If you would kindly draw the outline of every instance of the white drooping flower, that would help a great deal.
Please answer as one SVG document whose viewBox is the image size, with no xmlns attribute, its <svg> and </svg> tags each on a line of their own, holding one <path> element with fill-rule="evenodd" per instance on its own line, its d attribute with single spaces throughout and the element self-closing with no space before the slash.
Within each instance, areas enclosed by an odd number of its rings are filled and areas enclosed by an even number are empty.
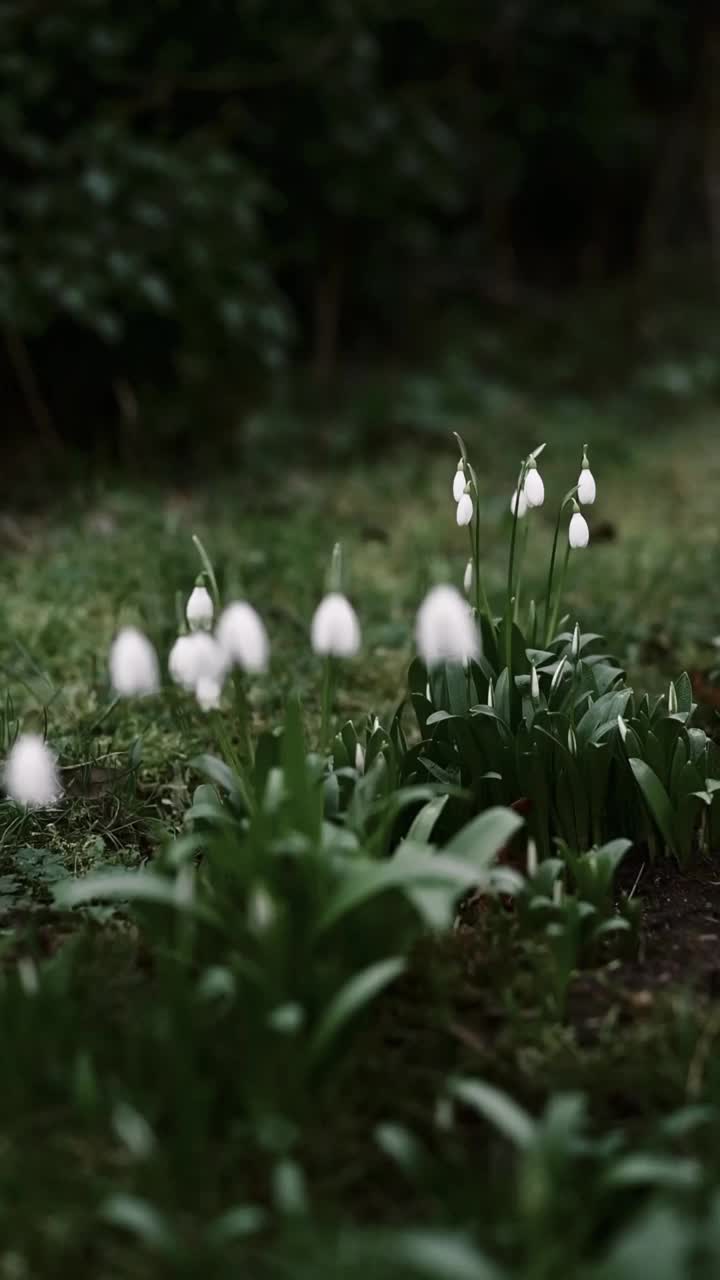
<svg viewBox="0 0 720 1280">
<path fill-rule="evenodd" d="M 121 697 L 146 696 L 155 693 L 159 688 L 159 666 L 156 651 L 145 635 L 133 626 L 126 626 L 118 633 L 111 646 L 109 659 L 111 682 L 116 694 Z"/>
<path fill-rule="evenodd" d="M 431 667 L 443 662 L 465 663 L 479 654 L 478 634 L 469 607 L 457 590 L 453 586 L 442 585 L 434 588 L 428 593 L 418 612 L 416 627 L 416 635 L 418 651 L 426 666 Z"/>
<path fill-rule="evenodd" d="M 578 500 L 581 505 L 593 505 L 596 499 L 596 483 L 593 475 L 590 469 L 587 451 L 587 446 L 585 446 L 583 454 L 582 468 L 578 481 Z"/>
<path fill-rule="evenodd" d="M 472 589 L 473 579 L 473 561 L 472 558 L 468 560 L 464 574 L 463 583 L 465 593 L 469 595 Z"/>
<path fill-rule="evenodd" d="M 38 734 L 24 733 L 18 738 L 10 752 L 4 771 L 4 785 L 10 797 L 17 805 L 28 808 L 37 808 L 50 806 L 57 802 L 62 792 L 55 755 Z"/>
<path fill-rule="evenodd" d="M 186 619 L 191 632 L 202 630 L 210 631 L 214 616 L 214 608 L 212 599 L 209 592 L 202 582 L 198 581 L 188 599 L 186 606 Z"/>
<path fill-rule="evenodd" d="M 472 499 L 469 493 L 464 492 L 461 496 L 457 506 L 456 517 L 458 526 L 462 527 L 469 525 L 473 517 L 473 504 Z"/>
<path fill-rule="evenodd" d="M 533 508 L 540 508 L 543 504 L 545 495 L 544 484 L 541 475 L 536 465 L 533 461 L 526 474 L 524 486 L 524 494 L 528 507 Z"/>
<path fill-rule="evenodd" d="M 569 528 L 569 544 L 572 549 L 582 549 L 587 547 L 589 543 L 590 535 L 589 527 L 585 518 L 578 510 L 571 517 Z"/>
<path fill-rule="evenodd" d="M 224 650 L 215 638 L 207 632 L 199 631 L 188 635 L 178 637 L 171 651 L 168 662 L 168 666 L 171 677 L 188 692 L 196 692 L 200 681 L 204 679 L 209 679 L 221 687 L 223 679 L 230 664 Z"/>
<path fill-rule="evenodd" d="M 236 665 L 252 675 L 266 672 L 269 660 L 270 647 L 266 629 L 259 615 L 253 607 L 246 602 L 234 602 L 229 605 L 220 616 L 216 632 L 218 642 L 225 655 L 228 665 Z"/>
<path fill-rule="evenodd" d="M 198 704 L 205 713 L 219 708 L 222 691 L 221 682 L 211 676 L 205 675 L 199 678 L 195 691 Z"/>
<path fill-rule="evenodd" d="M 344 658 L 351 658 L 358 653 L 361 641 L 360 625 L 355 611 L 345 596 L 339 592 L 331 592 L 325 596 L 316 609 L 311 623 L 311 643 L 314 652 L 321 656 Z"/>
<path fill-rule="evenodd" d="M 453 497 L 457 504 L 462 497 L 465 490 L 466 481 L 464 472 L 464 468 L 462 460 L 458 464 L 456 471 L 453 478 Z"/>
<path fill-rule="evenodd" d="M 524 518 L 527 512 L 527 500 L 524 488 L 520 493 L 516 490 L 511 498 L 510 509 L 513 516 L 515 516 L 517 510 L 517 518 L 520 519 Z"/>
</svg>

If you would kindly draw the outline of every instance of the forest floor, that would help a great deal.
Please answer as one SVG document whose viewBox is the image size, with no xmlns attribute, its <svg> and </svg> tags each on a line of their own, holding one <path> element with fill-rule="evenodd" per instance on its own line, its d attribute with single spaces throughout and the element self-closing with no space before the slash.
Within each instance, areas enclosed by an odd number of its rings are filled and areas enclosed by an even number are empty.
<svg viewBox="0 0 720 1280">
<path fill-rule="evenodd" d="M 7 984 L 0 997 L 0 1280 L 75 1274 L 136 1277 L 198 1273 L 202 1232 L 253 1173 L 239 1170 L 215 1121 L 214 1081 L 202 1052 L 176 1046 L 185 1068 L 172 1071 L 157 1044 L 152 995 L 132 927 L 108 907 L 93 907 L 81 918 L 53 907 L 53 885 L 99 867 L 138 866 L 170 832 L 180 832 L 193 783 L 190 760 L 213 745 L 211 724 L 171 691 L 160 700 L 115 705 L 108 689 L 108 643 L 122 621 L 137 621 L 166 655 L 177 631 L 178 609 L 199 570 L 191 535 L 199 534 L 215 565 L 224 595 L 252 600 L 267 622 L 273 648 L 272 673 L 251 690 L 255 727 L 278 723 L 288 691 L 299 692 L 310 725 L 318 724 L 320 675 L 307 638 L 333 543 L 344 543 L 348 589 L 363 623 L 363 655 L 349 665 L 338 698 L 342 716 L 389 715 L 402 698 L 417 605 L 432 581 L 462 582 L 468 540 L 456 526 L 450 489 L 457 456 L 451 436 L 445 450 L 416 450 L 405 440 L 380 459 L 324 468 L 277 465 L 187 489 L 107 482 L 40 512 L 6 511 L 0 518 L 3 598 L 0 657 L 5 693 L 0 729 L 6 747 L 18 723 L 45 728 L 60 757 L 67 799 L 52 813 L 18 817 L 5 802 L 0 850 L 0 934 L 9 972 L 28 975 L 27 957 L 52 967 L 40 1024 L 23 1013 L 18 985 Z M 321 1103 L 306 1165 L 321 1225 L 434 1221 L 439 1189 L 411 1184 L 399 1169 L 387 1169 L 369 1135 L 389 1116 L 430 1140 L 437 1080 L 460 1068 L 501 1087 L 536 1115 L 559 1094 L 585 1093 L 595 1132 L 619 1131 L 630 1148 L 652 1145 L 665 1113 L 720 1101 L 720 877 L 714 864 L 700 863 L 684 874 L 639 855 L 622 873 L 644 906 L 639 949 L 574 976 L 565 1009 L 550 1000 L 543 958 L 505 927 L 477 918 L 418 958 L 417 971 L 392 991 L 331 1103 Z M 720 705 L 720 432 L 710 412 L 641 429 L 586 410 L 573 419 L 527 411 L 518 420 L 463 423 L 485 496 L 481 516 L 488 591 L 503 598 L 510 498 L 521 456 L 543 439 L 546 500 L 528 547 L 528 596 L 541 591 L 558 501 L 576 479 L 585 440 L 599 487 L 589 551 L 573 558 L 566 605 L 587 631 L 600 632 L 639 688 L 659 692 L 683 669 L 691 672 L 702 721 L 712 734 Z M 502 1197 L 519 1195 L 503 1144 L 479 1129 L 470 1133 L 486 1178 L 482 1215 L 491 1222 Z M 682 1161 L 718 1165 L 715 1129 L 688 1124 L 681 1141 Z M 121 1190 L 159 1208 L 161 1219 L 102 1218 L 102 1207 Z M 337 1260 L 291 1265 L 282 1252 L 271 1275 L 342 1276 Z M 161 1248 L 164 1220 L 176 1222 L 188 1255 L 182 1265 Z M 143 1136 L 129 1103 L 155 1122 L 159 1143 L 143 1155 Z M 552 1276 L 521 1258 L 509 1275 Z M 455 1215 L 462 1222 L 469 1190 L 458 1188 Z M 557 1229 L 583 1233 L 580 1221 Z M 99 1098 L 116 1100 L 111 1116 Z M 204 1108 L 206 1125 L 190 1117 Z"/>
</svg>

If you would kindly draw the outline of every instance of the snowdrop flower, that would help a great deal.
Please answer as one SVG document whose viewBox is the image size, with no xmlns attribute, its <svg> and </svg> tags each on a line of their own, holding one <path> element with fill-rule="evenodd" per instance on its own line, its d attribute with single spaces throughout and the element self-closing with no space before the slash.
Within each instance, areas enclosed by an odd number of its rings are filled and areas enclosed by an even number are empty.
<svg viewBox="0 0 720 1280">
<path fill-rule="evenodd" d="M 520 493 L 516 490 L 512 497 L 510 505 L 510 509 L 513 516 L 517 515 L 517 519 L 523 519 L 527 512 L 528 503 L 524 488 Z"/>
<path fill-rule="evenodd" d="M 539 679 L 536 666 L 532 663 L 531 676 L 531 684 L 530 688 L 531 692 L 531 699 L 535 702 L 539 700 L 540 694 L 540 690 Z"/>
<path fill-rule="evenodd" d="M 359 741 L 356 745 L 354 762 L 356 771 L 361 774 L 364 772 L 365 762 L 365 753 Z"/>
<path fill-rule="evenodd" d="M 458 463 L 458 465 L 453 480 L 453 497 L 457 504 L 459 503 L 464 493 L 466 483 L 464 471 L 464 465 L 462 459 Z"/>
<path fill-rule="evenodd" d="M 579 623 L 576 623 L 573 633 L 571 643 L 571 656 L 576 662 L 580 655 L 581 641 L 581 633 Z"/>
<path fill-rule="evenodd" d="M 416 633 L 418 650 L 426 666 L 430 667 L 446 661 L 464 663 L 478 655 L 479 649 L 477 632 L 468 606 L 458 591 L 452 586 L 442 585 L 432 589 L 424 599 L 417 616 Z"/>
<path fill-rule="evenodd" d="M 473 506 L 472 499 L 469 493 L 464 492 L 458 502 L 456 516 L 458 526 L 463 527 L 469 525 L 473 517 Z"/>
<path fill-rule="evenodd" d="M 495 703 L 494 688 L 494 684 L 492 679 L 491 678 L 488 685 L 487 704 L 488 708 L 494 708 Z"/>
<path fill-rule="evenodd" d="M 266 630 L 260 616 L 252 606 L 245 602 L 236 602 L 229 605 L 221 614 L 216 633 L 218 642 L 224 653 L 228 665 L 237 665 L 247 672 L 254 674 L 261 673 L 267 670 L 269 658 L 269 642 Z"/>
<path fill-rule="evenodd" d="M 209 675 L 204 675 L 199 678 L 195 690 L 197 701 L 202 711 L 206 712 L 219 709 L 222 690 L 221 682 Z"/>
<path fill-rule="evenodd" d="M 668 694 L 668 711 L 669 715 L 675 715 L 678 711 L 678 701 L 677 692 L 675 686 L 671 681 L 669 685 Z"/>
<path fill-rule="evenodd" d="M 579 511 L 575 511 L 571 519 L 569 527 L 569 544 L 572 549 L 583 549 L 587 547 L 589 543 L 590 534 L 589 527 L 585 518 Z"/>
<path fill-rule="evenodd" d="M 159 688 L 159 665 L 154 647 L 144 634 L 133 626 L 123 627 L 114 640 L 111 647 L 109 660 L 111 681 L 116 694 L 121 697 L 144 696 L 154 694 Z"/>
<path fill-rule="evenodd" d="M 538 862 L 537 845 L 532 838 L 528 840 L 526 866 L 528 879 L 532 879 L 536 875 L 538 868 Z"/>
<path fill-rule="evenodd" d="M 202 630 L 209 631 L 212 625 L 214 616 L 214 608 L 212 599 L 201 578 L 199 578 L 186 604 L 186 619 L 191 632 Z"/>
<path fill-rule="evenodd" d="M 587 452 L 587 446 L 585 446 L 583 454 L 582 469 L 578 481 L 578 500 L 581 505 L 593 505 L 596 499 L 596 483 L 593 475 L 590 469 Z"/>
<path fill-rule="evenodd" d="M 313 616 L 311 627 L 311 641 L 313 650 L 317 655 L 330 657 L 347 658 L 355 656 L 359 651 L 361 640 L 360 626 L 354 609 L 345 596 L 338 592 L 330 592 L 319 604 Z"/>
<path fill-rule="evenodd" d="M 466 595 L 469 595 L 472 589 L 473 579 L 473 561 L 472 558 L 468 560 L 464 574 L 463 584 Z"/>
<path fill-rule="evenodd" d="M 213 698 L 206 684 L 203 699 L 200 695 L 199 687 L 200 681 L 208 681 L 217 687 L 217 697 L 218 701 L 222 685 L 229 663 L 226 654 L 214 637 L 202 630 L 191 634 L 178 637 L 169 655 L 168 668 L 172 679 L 188 692 L 195 692 L 204 711 L 211 708 L 203 703 Z"/>
<path fill-rule="evenodd" d="M 528 508 L 540 508 L 543 504 L 545 495 L 544 484 L 536 464 L 532 459 L 526 474 L 524 486 L 524 494 Z"/>
<path fill-rule="evenodd" d="M 4 783 L 9 796 L 17 805 L 28 808 L 38 808 L 53 805 L 60 797 L 62 789 L 60 784 L 55 755 L 38 734 L 25 733 L 18 738 L 9 755 L 4 772 Z"/>
</svg>

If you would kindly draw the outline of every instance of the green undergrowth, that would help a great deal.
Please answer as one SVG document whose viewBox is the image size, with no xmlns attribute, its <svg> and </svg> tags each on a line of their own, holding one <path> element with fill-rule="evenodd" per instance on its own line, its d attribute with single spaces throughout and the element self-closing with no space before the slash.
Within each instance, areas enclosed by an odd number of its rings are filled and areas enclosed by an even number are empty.
<svg viewBox="0 0 720 1280">
<path fill-rule="evenodd" d="M 623 1280 L 652 1265 L 659 1280 L 710 1280 L 720 1266 L 720 1080 L 712 939 L 720 927 L 713 865 L 690 860 L 684 874 L 701 884 L 698 912 L 680 938 L 683 959 L 664 971 L 662 956 L 673 941 L 641 914 L 643 899 L 673 890 L 651 883 L 645 860 L 623 887 L 630 925 L 618 938 L 584 936 L 567 961 L 550 901 L 548 929 L 532 927 L 522 893 L 475 896 L 450 932 L 408 943 L 408 963 L 349 1033 L 342 1024 L 333 1053 L 303 1074 L 290 1050 L 255 1087 L 285 1102 L 248 1122 L 249 1065 L 256 1060 L 236 1004 L 243 915 L 219 944 L 209 923 L 164 916 L 159 904 L 133 912 L 123 899 L 63 908 L 56 891 L 94 874 L 163 871 L 167 836 L 189 835 L 187 810 L 195 793 L 195 823 L 217 818 L 197 795 L 198 757 L 217 750 L 213 725 L 170 687 L 161 699 L 114 704 L 108 685 L 105 654 L 120 622 L 137 621 L 165 654 L 175 634 L 176 605 L 196 573 L 192 532 L 211 550 L 224 597 L 245 596 L 263 613 L 272 640 L 272 672 L 249 688 L 256 735 L 279 724 L 290 692 L 298 696 L 310 744 L 320 731 L 319 672 L 308 643 L 309 618 L 322 591 L 329 547 L 342 538 L 348 563 L 348 590 L 363 622 L 363 652 L 344 673 L 336 709 L 340 721 L 376 712 L 388 721 L 402 696 L 417 603 L 433 581 L 461 581 L 467 555 L 454 523 L 447 457 L 397 451 L 380 461 L 327 472 L 263 468 L 261 482 L 241 475 L 181 493 L 112 485 L 70 496 L 42 517 L 19 514 L 6 521 L 0 664 L 7 693 L 1 727 L 6 747 L 17 727 L 45 727 L 60 754 L 66 798 L 58 810 L 23 817 L 2 802 L 0 853 L 0 1036 L 0 1280 L 85 1274 L 101 1277 L 237 1276 L 280 1278 L 377 1276 Z M 511 416 L 457 425 L 471 439 L 484 503 L 480 513 L 487 592 L 502 597 L 512 478 L 517 456 L 543 438 L 549 442 L 543 473 L 548 487 L 579 462 L 578 442 L 590 441 L 600 497 L 589 515 L 594 544 L 572 563 L 565 608 L 598 633 L 644 690 L 663 692 L 682 668 L 708 673 L 716 663 L 720 610 L 713 588 L 720 523 L 717 504 L 720 456 L 710 418 L 632 433 L 580 406 L 576 423 Z M 551 514 L 543 511 L 533 527 L 526 593 L 540 590 L 553 532 Z M 208 873 L 213 894 L 223 894 L 238 871 L 231 844 Z M 411 932 L 405 907 L 375 918 L 391 941 Z M 296 1012 L 288 1001 L 273 1010 L 273 1030 L 293 1042 Z M 182 867 L 202 879 L 208 869 L 194 853 Z M 529 874 L 523 861 L 506 867 L 507 881 Z M 700 972 L 690 937 L 706 938 Z M 371 969 L 375 937 L 359 945 Z"/>
</svg>

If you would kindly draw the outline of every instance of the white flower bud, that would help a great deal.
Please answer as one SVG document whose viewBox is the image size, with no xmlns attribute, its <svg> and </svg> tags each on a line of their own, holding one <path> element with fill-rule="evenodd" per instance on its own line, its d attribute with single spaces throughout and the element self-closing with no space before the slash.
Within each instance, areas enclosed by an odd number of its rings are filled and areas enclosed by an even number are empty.
<svg viewBox="0 0 720 1280">
<path fill-rule="evenodd" d="M 217 640 L 224 653 L 228 665 L 237 665 L 248 673 L 257 674 L 267 671 L 270 647 L 266 629 L 259 615 L 253 607 L 246 602 L 234 602 L 229 605 L 220 616 L 216 632 Z"/>
<path fill-rule="evenodd" d="M 207 679 L 221 685 L 229 664 L 226 653 L 214 637 L 203 631 L 199 631 L 187 636 L 178 637 L 169 656 L 168 666 L 172 679 L 189 692 L 196 691 L 200 680 Z"/>
<path fill-rule="evenodd" d="M 670 681 L 668 692 L 668 713 L 671 715 L 677 714 L 678 710 L 678 703 L 677 692 L 674 684 Z"/>
<path fill-rule="evenodd" d="M 576 662 L 580 655 L 581 637 L 580 624 L 576 623 L 573 633 L 571 643 L 571 656 Z"/>
<path fill-rule="evenodd" d="M 4 769 L 4 785 L 12 801 L 19 806 L 33 808 L 51 806 L 59 800 L 62 790 L 58 774 L 55 755 L 38 734 L 25 733 L 18 738 L 11 750 Z"/>
<path fill-rule="evenodd" d="M 473 560 L 469 559 L 464 573 L 463 584 L 465 592 L 468 596 L 471 592 L 473 583 Z"/>
<path fill-rule="evenodd" d="M 466 483 L 462 459 L 459 463 L 453 478 L 453 484 L 452 488 L 454 500 L 458 503 L 464 494 Z"/>
<path fill-rule="evenodd" d="M 354 763 L 356 771 L 361 774 L 364 772 L 365 764 L 365 753 L 360 743 L 356 744 Z"/>
<path fill-rule="evenodd" d="M 492 679 L 491 678 L 488 685 L 487 704 L 488 708 L 494 708 L 495 703 L 494 688 L 494 684 Z"/>
<path fill-rule="evenodd" d="M 186 609 L 186 619 L 191 631 L 204 630 L 210 630 L 213 622 L 214 614 L 213 601 L 206 587 L 199 583 L 194 588 L 187 602 Z"/>
<path fill-rule="evenodd" d="M 468 606 L 455 587 L 443 585 L 434 588 L 429 592 L 418 611 L 416 627 L 417 646 L 421 657 L 428 668 L 443 662 L 464 663 L 477 656 L 479 651 L 477 631 Z"/>
<path fill-rule="evenodd" d="M 537 847 L 535 842 L 532 838 L 528 840 L 526 868 L 528 878 L 532 879 L 538 871 L 538 860 Z"/>
<path fill-rule="evenodd" d="M 582 549 L 588 547 L 590 535 L 589 527 L 585 518 L 580 512 L 575 512 L 572 516 L 569 527 L 569 544 L 572 549 Z"/>
<path fill-rule="evenodd" d="M 589 468 L 583 468 L 580 474 L 578 482 L 578 500 L 581 505 L 593 505 L 596 499 L 596 483 L 592 473 Z"/>
<path fill-rule="evenodd" d="M 543 504 L 545 495 L 544 484 L 537 468 L 534 464 L 527 472 L 524 485 L 524 494 L 529 508 L 540 508 Z"/>
<path fill-rule="evenodd" d="M 463 493 L 458 503 L 457 508 L 456 517 L 458 526 L 463 527 L 469 525 L 473 517 L 473 504 L 472 499 L 469 493 Z"/>
<path fill-rule="evenodd" d="M 553 884 L 553 892 L 552 897 L 554 905 L 558 906 L 562 905 L 563 899 L 563 881 L 558 877 Z"/>
<path fill-rule="evenodd" d="M 221 682 L 210 676 L 201 676 L 198 681 L 195 692 L 197 701 L 202 711 L 206 712 L 219 709 L 222 690 Z"/>
<path fill-rule="evenodd" d="M 532 663 L 531 674 L 531 697 L 534 702 L 538 701 L 540 696 L 540 690 L 539 679 L 536 666 Z"/>
<path fill-rule="evenodd" d="M 313 617 L 311 627 L 311 641 L 313 650 L 317 655 L 350 658 L 356 655 L 360 649 L 361 637 L 359 622 L 354 609 L 345 596 L 338 592 L 333 592 L 325 596 L 317 608 Z"/>
<path fill-rule="evenodd" d="M 116 694 L 121 697 L 146 696 L 156 693 L 159 688 L 159 665 L 154 647 L 144 634 L 134 627 L 130 626 L 121 629 L 111 645 L 109 662 L 111 682 Z"/>
<path fill-rule="evenodd" d="M 518 493 L 517 489 L 511 498 L 510 507 L 512 515 L 515 516 L 517 510 L 517 519 L 523 519 L 527 512 L 527 498 L 524 490 Z"/>
</svg>

